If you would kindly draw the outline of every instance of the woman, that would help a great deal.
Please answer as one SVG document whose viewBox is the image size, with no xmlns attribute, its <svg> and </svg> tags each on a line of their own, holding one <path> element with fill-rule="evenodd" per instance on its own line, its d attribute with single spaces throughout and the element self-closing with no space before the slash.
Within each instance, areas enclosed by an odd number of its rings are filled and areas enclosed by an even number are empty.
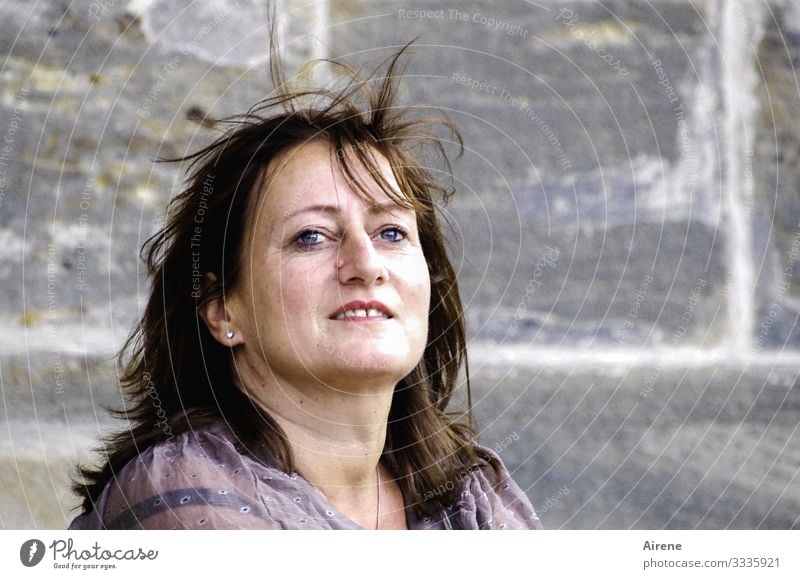
<svg viewBox="0 0 800 579">
<path fill-rule="evenodd" d="M 83 498 L 83 511 L 70 528 L 448 529 L 541 528 L 530 504 L 495 454 L 474 444 L 474 431 L 445 411 L 466 358 L 463 316 L 454 271 L 447 258 L 433 195 L 450 196 L 410 152 L 413 147 L 432 144 L 441 153 L 441 143 L 424 130 L 430 120 L 413 118 L 393 104 L 399 51 L 391 60 L 377 90 L 343 66 L 351 80 L 342 91 L 282 91 L 243 117 L 219 140 L 193 155 L 187 189 L 171 203 L 167 225 L 148 241 L 143 251 L 153 282 L 147 309 L 121 354 L 126 370 L 122 380 L 134 404 L 124 415 L 133 426 L 107 442 L 107 462 L 100 469 L 82 468 L 76 490 Z M 277 73 L 275 86 L 287 86 Z"/>
</svg>

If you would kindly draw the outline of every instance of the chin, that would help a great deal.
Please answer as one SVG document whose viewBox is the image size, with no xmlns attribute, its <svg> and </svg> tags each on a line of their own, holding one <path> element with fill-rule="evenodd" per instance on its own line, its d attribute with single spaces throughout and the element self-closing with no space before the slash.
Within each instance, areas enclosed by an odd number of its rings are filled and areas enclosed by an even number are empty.
<svg viewBox="0 0 800 579">
<path fill-rule="evenodd" d="M 376 352 L 367 353 L 362 349 L 354 349 L 352 355 L 338 354 L 331 365 L 329 374 L 335 378 L 346 376 L 351 379 L 365 378 L 378 379 L 397 382 L 411 372 L 418 363 L 421 356 L 414 358 L 406 355 L 400 356 L 396 353 Z"/>
</svg>

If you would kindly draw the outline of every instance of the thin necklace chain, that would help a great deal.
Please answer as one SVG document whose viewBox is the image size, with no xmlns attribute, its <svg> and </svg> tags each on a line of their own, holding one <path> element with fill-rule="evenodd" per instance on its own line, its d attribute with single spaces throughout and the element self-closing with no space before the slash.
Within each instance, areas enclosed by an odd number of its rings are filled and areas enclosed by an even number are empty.
<svg viewBox="0 0 800 579">
<path fill-rule="evenodd" d="M 379 529 L 380 506 L 381 504 L 381 483 L 379 467 L 379 462 L 376 468 L 376 476 L 377 496 L 376 517 L 375 530 Z"/>
</svg>

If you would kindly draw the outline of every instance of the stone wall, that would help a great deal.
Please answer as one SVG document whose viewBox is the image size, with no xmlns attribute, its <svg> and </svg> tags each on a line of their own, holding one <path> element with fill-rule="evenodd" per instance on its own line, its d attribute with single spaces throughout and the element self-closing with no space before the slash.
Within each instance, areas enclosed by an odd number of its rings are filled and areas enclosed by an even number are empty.
<svg viewBox="0 0 800 579">
<path fill-rule="evenodd" d="M 800 339 L 800 144 L 797 120 L 800 109 L 800 10 L 789 0 L 542 1 L 536 2 L 349 0 L 308 3 L 284 0 L 278 6 L 290 72 L 311 75 L 304 62 L 326 56 L 372 65 L 414 38 L 401 100 L 442 110 L 460 127 L 466 148 L 452 168 L 459 195 L 444 211 L 452 225 L 451 248 L 468 312 L 473 395 L 483 443 L 498 450 L 549 528 L 800 528 L 800 394 L 797 387 Z M 101 408 L 121 403 L 113 358 L 147 295 L 138 249 L 159 224 L 167 200 L 181 189 L 179 168 L 151 161 L 196 149 L 215 135 L 202 119 L 241 112 L 268 94 L 266 13 L 263 1 L 84 0 L 68 3 L 5 2 L 2 6 L 0 110 L 0 351 L 1 421 L 0 528 L 63 528 L 70 519 L 69 469 L 112 424 Z"/>
</svg>

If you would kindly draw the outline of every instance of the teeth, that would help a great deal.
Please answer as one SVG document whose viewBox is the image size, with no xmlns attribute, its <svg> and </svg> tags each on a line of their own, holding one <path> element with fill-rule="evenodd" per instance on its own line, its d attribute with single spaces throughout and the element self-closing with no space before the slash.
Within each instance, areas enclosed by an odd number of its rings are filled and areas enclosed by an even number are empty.
<svg viewBox="0 0 800 579">
<path fill-rule="evenodd" d="M 349 318 L 381 318 L 385 319 L 389 317 L 377 309 L 373 308 L 368 309 L 363 309 L 347 310 L 336 315 L 335 320 L 343 320 Z"/>
</svg>

